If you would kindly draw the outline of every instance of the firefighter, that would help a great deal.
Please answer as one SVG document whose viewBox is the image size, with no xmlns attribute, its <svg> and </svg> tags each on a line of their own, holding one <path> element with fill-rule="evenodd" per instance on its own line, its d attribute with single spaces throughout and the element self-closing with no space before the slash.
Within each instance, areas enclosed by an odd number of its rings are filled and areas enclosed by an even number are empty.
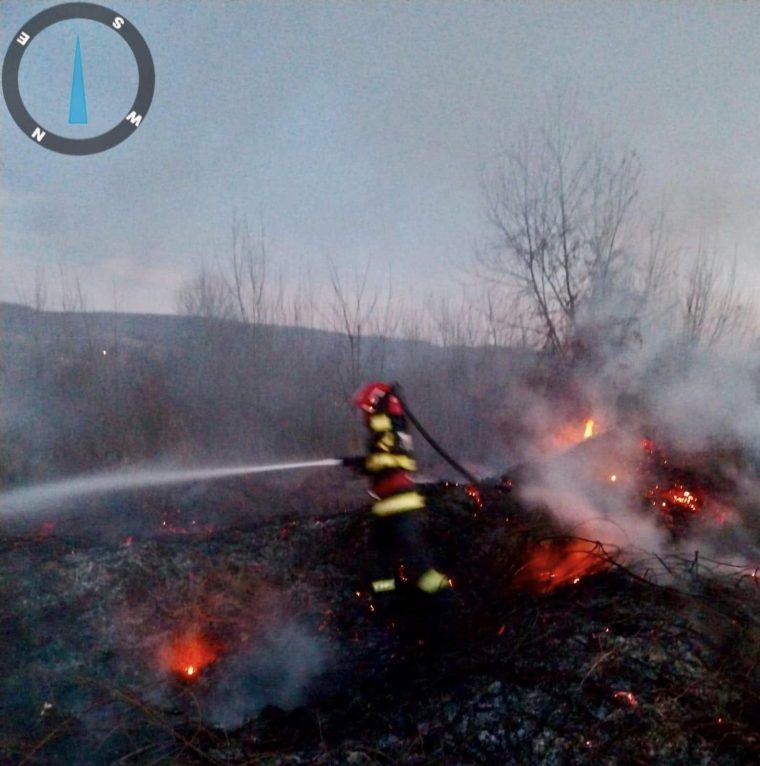
<svg viewBox="0 0 760 766">
<path fill-rule="evenodd" d="M 377 551 L 377 570 L 372 581 L 373 592 L 377 594 L 395 591 L 400 580 L 410 583 L 425 594 L 436 594 L 450 586 L 448 577 L 433 567 L 422 529 L 422 514 L 426 507 L 425 497 L 417 490 L 411 475 L 416 471 L 411 438 L 407 431 L 406 417 L 402 403 L 389 384 L 376 382 L 366 385 L 355 395 L 354 403 L 365 414 L 365 422 L 369 430 L 368 453 L 363 462 L 363 472 L 370 477 L 371 485 L 373 525 L 373 541 Z"/>
</svg>

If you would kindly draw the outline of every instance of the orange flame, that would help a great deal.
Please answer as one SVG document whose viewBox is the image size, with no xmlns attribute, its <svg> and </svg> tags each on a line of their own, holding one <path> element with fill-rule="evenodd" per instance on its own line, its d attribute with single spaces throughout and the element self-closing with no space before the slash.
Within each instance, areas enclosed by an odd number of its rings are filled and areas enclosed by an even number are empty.
<svg viewBox="0 0 760 766">
<path fill-rule="evenodd" d="M 583 419 L 574 418 L 556 426 L 547 437 L 543 446 L 545 451 L 570 448 L 593 436 L 595 432 L 599 431 L 599 423 L 592 419 Z"/>
<path fill-rule="evenodd" d="M 675 514 L 699 514 L 704 504 L 704 498 L 701 492 L 688 490 L 680 482 L 675 482 L 669 486 L 662 487 L 658 484 L 646 491 L 644 495 L 653 507 L 657 508 L 667 520 Z"/>
<path fill-rule="evenodd" d="M 677 506 L 688 510 L 695 513 L 699 511 L 701 506 L 701 498 L 682 486 L 677 484 L 666 491 L 662 492 L 662 497 Z"/>
<path fill-rule="evenodd" d="M 596 543 L 583 540 L 563 540 L 559 541 L 545 541 L 536 546 L 529 552 L 527 560 L 512 580 L 514 587 L 531 591 L 535 593 L 547 593 L 562 585 L 577 584 L 583 577 L 603 571 L 608 568 L 608 562 L 601 554 Z"/>
<path fill-rule="evenodd" d="M 215 661 L 218 655 L 217 647 L 212 644 L 195 629 L 191 627 L 182 634 L 173 638 L 159 650 L 159 660 L 162 667 L 188 679 L 196 678 L 204 667 Z"/>
<path fill-rule="evenodd" d="M 613 697 L 615 700 L 623 702 L 627 704 L 631 707 L 637 707 L 639 703 L 636 697 L 632 692 L 625 690 L 621 690 L 614 692 Z"/>
<path fill-rule="evenodd" d="M 484 507 L 483 499 L 482 498 L 479 487 L 475 484 L 469 484 L 465 489 L 466 493 L 475 506 L 477 510 L 482 511 Z"/>
</svg>

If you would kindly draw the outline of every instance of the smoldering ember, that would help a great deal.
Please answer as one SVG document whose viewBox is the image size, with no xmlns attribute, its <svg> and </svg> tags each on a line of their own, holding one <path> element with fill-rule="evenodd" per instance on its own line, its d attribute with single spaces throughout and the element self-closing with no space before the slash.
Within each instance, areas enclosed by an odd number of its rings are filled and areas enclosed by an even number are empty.
<svg viewBox="0 0 760 766">
<path fill-rule="evenodd" d="M 442 599 L 405 586 L 403 560 L 393 594 L 371 593 L 372 522 L 364 478 L 339 465 L 211 479 L 208 466 L 278 463 L 361 454 L 364 435 L 345 381 L 345 334 L 257 326 L 190 318 L 44 312 L 3 305 L 3 492 L 0 496 L 1 670 L 0 760 L 4 763 L 54 766 L 66 764 L 740 764 L 754 762 L 760 752 L 760 582 L 757 443 L 751 439 L 757 377 L 753 365 L 711 367 L 708 357 L 669 355 L 654 368 L 655 386 L 627 390 L 611 385 L 593 359 L 584 362 L 504 347 L 446 347 L 420 341 L 383 340 L 384 368 L 361 369 L 361 374 L 403 380 L 406 402 L 428 435 L 438 436 L 476 482 L 460 478 L 414 429 L 419 488 L 428 500 L 424 531 L 451 586 Z M 252 386 L 242 386 L 220 354 L 238 359 L 250 343 L 260 350 Z M 735 395 L 727 406 L 710 380 L 716 370 Z M 160 477 L 199 466 L 196 478 L 162 485 Z M 287 347 L 300 356 L 301 378 L 289 379 Z M 112 478 L 94 494 L 80 491 L 104 472 Z M 219 445 L 213 461 L 202 461 L 204 442 Z"/>
</svg>

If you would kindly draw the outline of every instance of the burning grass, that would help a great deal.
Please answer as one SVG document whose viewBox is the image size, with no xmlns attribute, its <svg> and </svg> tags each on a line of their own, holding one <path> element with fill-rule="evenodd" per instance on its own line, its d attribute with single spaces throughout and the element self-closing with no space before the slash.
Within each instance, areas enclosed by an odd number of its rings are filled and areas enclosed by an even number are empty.
<svg viewBox="0 0 760 766">
<path fill-rule="evenodd" d="M 528 591 L 535 594 L 548 593 L 565 585 L 576 585 L 585 577 L 605 571 L 610 567 L 612 558 L 600 542 L 574 538 L 567 539 L 561 538 L 544 540 L 529 546 L 526 552 L 524 562 L 515 574 L 512 584 L 515 589 Z"/>
<path fill-rule="evenodd" d="M 171 637 L 169 641 L 160 648 L 158 660 L 162 667 L 185 680 L 192 681 L 196 680 L 204 668 L 216 660 L 222 648 L 212 643 L 202 633 L 197 627 L 193 626 L 184 630 L 179 634 Z"/>
<path fill-rule="evenodd" d="M 601 435 L 606 430 L 599 416 L 583 418 L 571 418 L 559 427 L 555 427 L 552 431 L 539 440 L 542 446 L 542 452 L 546 455 L 569 449 L 585 441 Z"/>
<path fill-rule="evenodd" d="M 428 526 L 436 553 L 457 587 L 436 610 L 402 593 L 395 602 L 373 602 L 374 612 L 354 592 L 364 593 L 368 519 L 363 513 L 277 518 L 243 529 L 134 539 L 130 545 L 80 545 L 56 536 L 5 539 L 0 550 L 0 579 L 7 594 L 1 616 L 3 635 L 17 636 L 0 658 L 0 691 L 6 707 L 0 727 L 0 760 L 32 766 L 169 764 L 424 763 L 713 763 L 731 765 L 750 762 L 758 747 L 760 596 L 757 570 L 674 555 L 621 563 L 614 548 L 565 534 L 546 513 L 520 505 L 514 495 L 497 489 L 452 487 L 432 491 Z"/>
</svg>

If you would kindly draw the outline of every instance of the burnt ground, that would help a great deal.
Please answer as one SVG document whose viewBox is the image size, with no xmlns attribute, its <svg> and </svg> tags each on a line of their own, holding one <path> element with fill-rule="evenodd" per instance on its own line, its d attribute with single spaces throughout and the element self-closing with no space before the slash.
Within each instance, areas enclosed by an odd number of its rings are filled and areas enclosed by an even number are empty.
<svg viewBox="0 0 760 766">
<path fill-rule="evenodd" d="M 176 495 L 143 494 L 139 499 L 142 516 L 76 516 L 65 522 L 37 522 L 34 529 L 4 529 L 0 541 L 0 763 L 35 766 L 213 764 L 727 764 L 756 763 L 760 755 L 760 588 L 752 570 L 672 557 L 608 568 L 556 587 L 546 571 L 526 578 L 525 560 L 536 541 L 562 535 L 544 515 L 519 507 L 510 495 L 491 489 L 477 503 L 460 487 L 436 488 L 427 528 L 455 588 L 433 605 L 404 592 L 373 603 L 366 593 L 368 517 L 352 498 L 315 506 L 303 500 L 274 503 L 271 495 L 223 491 L 191 501 L 230 510 L 235 525 L 166 522 L 168 512 L 181 516 Z M 607 566 L 603 549 L 592 554 Z M 181 669 L 195 664 L 192 679 Z"/>
</svg>

